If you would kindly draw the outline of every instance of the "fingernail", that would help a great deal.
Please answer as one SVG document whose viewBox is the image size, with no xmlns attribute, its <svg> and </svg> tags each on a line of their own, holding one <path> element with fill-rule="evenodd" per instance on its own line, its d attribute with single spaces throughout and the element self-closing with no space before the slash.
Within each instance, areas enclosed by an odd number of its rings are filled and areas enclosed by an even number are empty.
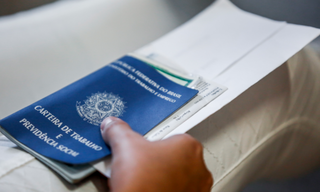
<svg viewBox="0 0 320 192">
<path fill-rule="evenodd" d="M 103 131 L 107 129 L 111 124 L 113 122 L 112 118 L 108 117 L 104 119 L 102 123 L 100 129 L 101 127 L 101 131 Z"/>
</svg>

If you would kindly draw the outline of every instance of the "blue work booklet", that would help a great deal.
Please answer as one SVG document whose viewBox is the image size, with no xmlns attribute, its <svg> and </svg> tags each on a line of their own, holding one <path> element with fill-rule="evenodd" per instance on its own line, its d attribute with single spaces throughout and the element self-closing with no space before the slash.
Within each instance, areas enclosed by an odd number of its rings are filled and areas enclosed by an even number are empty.
<svg viewBox="0 0 320 192">
<path fill-rule="evenodd" d="M 141 60 L 131 56 L 124 56 L 116 61 L 85 77 L 5 118 L 0 121 L 1 131 L 10 139 L 28 151 L 50 161 L 56 161 L 74 165 L 81 164 L 85 164 L 100 159 L 112 153 L 109 148 L 104 142 L 100 133 L 100 125 L 104 118 L 111 116 L 119 117 L 125 121 L 137 132 L 144 135 L 161 122 L 180 108 L 197 95 L 198 91 L 178 84 L 165 77 L 154 68 L 147 63 Z"/>
</svg>

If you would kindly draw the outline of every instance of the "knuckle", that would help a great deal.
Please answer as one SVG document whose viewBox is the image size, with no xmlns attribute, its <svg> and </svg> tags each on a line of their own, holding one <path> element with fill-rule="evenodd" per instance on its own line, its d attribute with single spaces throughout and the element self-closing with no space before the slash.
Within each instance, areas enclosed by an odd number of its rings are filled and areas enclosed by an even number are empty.
<svg viewBox="0 0 320 192">
<path fill-rule="evenodd" d="M 191 136 L 187 134 L 183 134 L 182 136 L 181 134 L 181 139 L 183 143 L 183 145 L 187 146 L 190 150 L 194 152 L 198 155 L 202 155 L 203 151 L 203 147 L 201 143 L 197 140 Z"/>
<path fill-rule="evenodd" d="M 190 135 L 189 139 L 190 138 L 188 142 L 188 144 L 193 150 L 201 153 L 202 155 L 202 151 L 203 147 L 201 143 L 192 137 Z"/>
</svg>

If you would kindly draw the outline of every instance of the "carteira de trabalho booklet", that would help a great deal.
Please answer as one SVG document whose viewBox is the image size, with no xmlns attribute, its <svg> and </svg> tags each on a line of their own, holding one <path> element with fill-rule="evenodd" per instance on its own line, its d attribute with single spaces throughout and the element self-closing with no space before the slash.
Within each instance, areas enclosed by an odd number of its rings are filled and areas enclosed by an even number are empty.
<svg viewBox="0 0 320 192">
<path fill-rule="evenodd" d="M 118 117 L 125 121 L 137 132 L 152 140 L 160 139 L 211 100 L 219 95 L 226 89 L 222 86 L 214 85 L 213 89 L 208 83 L 203 81 L 200 77 L 188 76 L 181 74 L 149 58 L 142 58 L 136 55 L 127 55 L 117 60 L 89 75 L 36 102 L 5 118 L 0 120 L 1 132 L 12 141 L 50 167 L 71 183 L 76 183 L 96 170 L 88 164 L 111 154 L 110 148 L 104 142 L 100 133 L 100 125 L 104 118 L 111 116 Z"/>
</svg>

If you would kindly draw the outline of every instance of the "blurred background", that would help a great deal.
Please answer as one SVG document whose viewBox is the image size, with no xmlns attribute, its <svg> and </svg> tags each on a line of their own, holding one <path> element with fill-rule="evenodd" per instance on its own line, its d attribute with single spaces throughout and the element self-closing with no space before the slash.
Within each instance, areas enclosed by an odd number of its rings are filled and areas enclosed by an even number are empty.
<svg viewBox="0 0 320 192">
<path fill-rule="evenodd" d="M 262 16 L 277 20 L 284 20 L 292 23 L 306 25 L 315 27 L 320 28 L 320 0 L 231 0 L 233 3 L 242 9 Z M 183 19 L 187 20 L 202 10 L 215 0 L 164 0 L 173 5 L 173 6 L 179 13 Z M 57 0 L 0 0 L 0 16 L 11 14 L 24 10 L 26 10 L 56 1 Z"/>
<path fill-rule="evenodd" d="M 286 21 L 290 23 L 312 26 L 315 27 L 320 28 L 320 0 L 231 0 L 235 5 L 244 10 L 275 20 Z M 215 0 L 162 0 L 168 2 L 166 3 L 171 4 L 180 17 L 182 22 L 186 21 L 204 9 Z M 0 16 L 8 15 L 33 8 L 53 2 L 58 0 L 0 0 Z M 311 44 L 320 54 L 320 38 L 318 38 Z"/>
</svg>

